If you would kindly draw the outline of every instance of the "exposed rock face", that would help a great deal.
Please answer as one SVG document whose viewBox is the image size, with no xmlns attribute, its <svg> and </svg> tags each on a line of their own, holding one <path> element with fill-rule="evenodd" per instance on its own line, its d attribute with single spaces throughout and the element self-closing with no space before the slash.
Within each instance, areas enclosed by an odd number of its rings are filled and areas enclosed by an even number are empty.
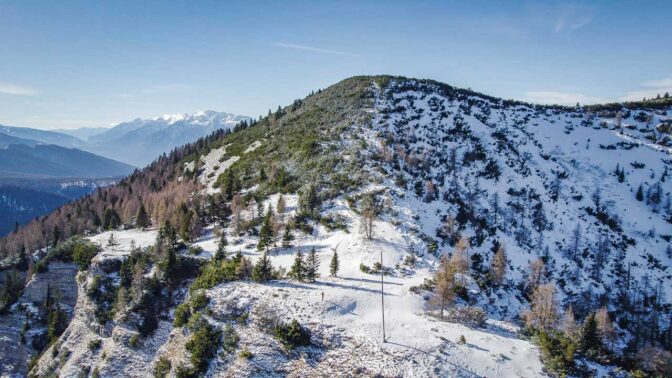
<svg viewBox="0 0 672 378">
<path fill-rule="evenodd" d="M 75 282 L 75 277 L 77 273 L 77 265 L 72 263 L 64 263 L 55 261 L 50 263 L 47 271 L 43 273 L 39 273 L 31 279 L 23 293 L 20 302 L 25 302 L 42 303 L 45 299 L 48 289 L 50 289 L 53 295 L 59 299 L 59 303 L 70 307 L 74 306 L 77 300 L 77 286 Z"/>
<path fill-rule="evenodd" d="M 41 307 L 49 290 L 56 298 L 68 314 L 72 314 L 72 310 L 77 301 L 77 286 L 76 282 L 77 264 L 56 262 L 50 263 L 48 271 L 35 274 L 29 282 L 17 303 L 11 309 L 8 313 L 0 315 L 0 362 L 0 376 L 21 377 L 27 375 L 27 361 L 39 351 L 35 347 L 44 342 L 44 335 L 46 331 L 44 319 L 44 311 Z"/>
</svg>

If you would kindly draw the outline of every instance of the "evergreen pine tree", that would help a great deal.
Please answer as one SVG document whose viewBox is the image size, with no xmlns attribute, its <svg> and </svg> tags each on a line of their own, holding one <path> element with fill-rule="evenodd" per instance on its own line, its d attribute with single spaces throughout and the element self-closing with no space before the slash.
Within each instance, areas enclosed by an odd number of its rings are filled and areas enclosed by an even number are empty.
<svg viewBox="0 0 672 378">
<path fill-rule="evenodd" d="M 0 313 L 6 311 L 11 305 L 17 301 L 23 291 L 24 285 L 23 281 L 20 277 L 15 269 L 10 270 L 12 271 L 6 272 L 4 279 L 4 281 L 0 290 Z M 50 287 L 48 285 L 47 289 L 49 294 Z"/>
<path fill-rule="evenodd" d="M 258 260 L 253 269 L 252 274 L 252 280 L 259 282 L 265 282 L 271 280 L 273 277 L 273 268 L 271 262 L 266 253 L 263 254 Z"/>
<path fill-rule="evenodd" d="M 144 229 L 150 226 L 151 225 L 151 221 L 148 215 L 143 203 L 141 203 L 136 216 L 136 226 L 141 228 Z"/>
<path fill-rule="evenodd" d="M 300 249 L 296 254 L 294 262 L 288 274 L 289 277 L 302 282 L 305 277 L 306 267 L 303 260 L 303 254 Z"/>
<path fill-rule="evenodd" d="M 640 184 L 637 190 L 636 195 L 636 199 L 641 202 L 642 200 L 643 202 L 643 188 L 641 184 Z"/>
<path fill-rule="evenodd" d="M 52 244 L 52 248 L 54 248 L 57 246 L 60 239 L 60 231 L 58 226 L 54 226 L 54 227 L 51 238 Z"/>
<path fill-rule="evenodd" d="M 310 252 L 307 259 L 306 270 L 306 279 L 310 282 L 315 282 L 316 278 L 319 277 L 318 268 L 319 270 L 319 258 L 317 257 L 315 248 L 313 247 Z"/>
<path fill-rule="evenodd" d="M 294 238 L 291 232 L 291 228 L 287 225 L 286 225 L 282 240 L 282 247 L 285 248 L 290 248 L 291 246 L 291 242 Z"/>
<path fill-rule="evenodd" d="M 51 309 L 53 302 L 53 298 L 51 292 L 51 287 L 48 283 L 47 288 L 47 290 L 45 298 L 43 305 L 46 310 L 48 311 Z"/>
<path fill-rule="evenodd" d="M 267 178 L 267 176 L 263 167 L 261 167 L 259 174 L 259 182 L 260 184 L 266 182 Z"/>
<path fill-rule="evenodd" d="M 337 252 L 334 252 L 331 259 L 330 264 L 330 274 L 332 277 L 336 277 L 340 266 L 338 257 Z"/>
<path fill-rule="evenodd" d="M 269 205 L 269 208 L 264 218 L 259 234 L 259 242 L 256 249 L 260 251 L 266 248 L 273 242 L 272 215 L 272 209 Z"/>
<path fill-rule="evenodd" d="M 163 275 L 165 281 L 172 285 L 174 283 L 178 281 L 179 269 L 179 261 L 175 249 L 171 248 L 167 248 L 166 255 L 164 259 L 161 264 Z"/>
<path fill-rule="evenodd" d="M 51 344 L 57 340 L 59 336 L 63 333 L 67 325 L 67 317 L 66 313 L 62 310 L 59 304 L 57 303 L 48 311 L 47 320 L 47 333 L 48 343 Z"/>
<path fill-rule="evenodd" d="M 226 247 L 228 244 L 225 231 L 222 231 L 218 245 L 218 247 L 214 257 L 215 257 L 216 260 L 221 261 L 225 259 L 226 259 Z"/>
<path fill-rule="evenodd" d="M 255 220 L 257 216 L 259 218 L 263 216 L 265 207 L 263 201 L 259 200 L 257 200 L 257 204 L 256 215 Z"/>
<path fill-rule="evenodd" d="M 600 351 L 602 347 L 601 335 L 600 335 L 596 318 L 595 313 L 591 313 L 584 321 L 582 327 L 580 345 L 581 350 L 585 353 L 595 353 Z"/>
<path fill-rule="evenodd" d="M 116 240 L 114 233 L 111 233 L 107 243 L 108 248 L 109 247 L 115 247 L 119 245 L 119 244 Z"/>
<path fill-rule="evenodd" d="M 319 204 L 315 187 L 313 184 L 309 184 L 305 190 L 301 194 L 299 198 L 299 209 L 301 213 L 308 215 L 312 215 L 315 211 L 319 205 Z"/>
</svg>

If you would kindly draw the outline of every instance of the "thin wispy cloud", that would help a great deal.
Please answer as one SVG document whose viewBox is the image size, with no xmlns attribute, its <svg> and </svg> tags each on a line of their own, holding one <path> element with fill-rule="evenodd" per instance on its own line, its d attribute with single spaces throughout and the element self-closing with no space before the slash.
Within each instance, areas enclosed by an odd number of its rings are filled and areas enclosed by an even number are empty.
<svg viewBox="0 0 672 378">
<path fill-rule="evenodd" d="M 586 26 L 592 22 L 596 14 L 596 10 L 593 6 L 577 3 L 568 3 L 556 5 L 544 5 L 543 3 L 534 8 L 533 16 L 538 21 L 550 25 L 551 30 L 555 33 L 570 33 Z"/>
<path fill-rule="evenodd" d="M 31 96 L 38 95 L 40 92 L 30 87 L 12 84 L 0 82 L 0 93 L 5 94 L 19 96 Z"/>
<path fill-rule="evenodd" d="M 298 50 L 313 52 L 325 54 L 347 56 L 356 57 L 360 57 L 360 55 L 348 52 L 340 51 L 336 50 L 326 49 L 309 46 L 297 44 L 283 43 L 278 42 L 273 44 L 274 46 L 284 48 Z"/>
<path fill-rule="evenodd" d="M 611 102 L 614 100 L 605 97 L 591 96 L 579 93 L 564 92 L 556 91 L 530 91 L 525 93 L 524 100 L 528 102 L 542 104 L 567 105 L 575 105 L 576 103 L 583 104 L 590 104 Z"/>
</svg>

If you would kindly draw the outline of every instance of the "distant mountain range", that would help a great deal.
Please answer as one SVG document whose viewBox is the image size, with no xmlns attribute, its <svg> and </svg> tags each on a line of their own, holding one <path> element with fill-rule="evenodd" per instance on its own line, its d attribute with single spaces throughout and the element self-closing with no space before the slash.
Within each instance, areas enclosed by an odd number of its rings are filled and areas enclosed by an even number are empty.
<svg viewBox="0 0 672 378">
<path fill-rule="evenodd" d="M 57 132 L 30 128 L 6 126 L 0 124 L 0 133 L 11 137 L 36 141 L 46 144 L 51 144 L 69 148 L 80 148 L 87 143 L 73 136 Z"/>
<path fill-rule="evenodd" d="M 93 178 L 125 176 L 133 171 L 134 167 L 130 165 L 99 156 L 81 149 L 86 143 L 78 138 L 57 132 L 18 127 L 0 126 L 0 178 L 14 177 L 33 178 L 63 177 L 72 178 Z"/>
<path fill-rule="evenodd" d="M 69 130 L 44 130 L 0 125 L 0 236 L 14 228 L 15 223 L 24 223 L 39 215 L 45 214 L 68 201 L 84 196 L 99 187 L 113 184 L 121 177 L 128 175 L 138 166 L 146 165 L 162 154 L 184 144 L 194 141 L 219 129 L 230 129 L 240 122 L 250 118 L 221 112 L 207 111 L 193 114 L 171 115 L 149 119 L 137 119 L 119 124 L 111 128 L 84 128 Z"/>
<path fill-rule="evenodd" d="M 204 111 L 191 114 L 185 114 L 167 115 L 150 119 L 136 119 L 129 122 L 121 123 L 102 133 L 90 136 L 87 143 L 83 149 L 103 156 L 137 166 L 146 166 L 158 156 L 182 145 L 196 140 L 220 129 L 230 129 L 243 120 L 250 120 L 250 118 L 223 112 Z"/>
<path fill-rule="evenodd" d="M 101 134 L 109 130 L 111 128 L 99 127 L 81 127 L 83 128 L 71 129 L 55 129 L 52 131 L 72 136 L 87 142 L 90 137 Z"/>
<path fill-rule="evenodd" d="M 132 121 L 120 123 L 110 128 L 94 128 L 86 127 L 77 129 L 65 130 L 60 129 L 49 131 L 18 127 L 0 126 L 0 147 L 5 147 L 11 144 L 17 144 L 34 146 L 36 141 L 40 144 L 50 144 L 68 148 L 75 148 L 131 165 L 139 167 L 145 166 L 162 154 L 168 152 L 177 147 L 206 136 L 219 129 L 230 129 L 243 120 L 250 121 L 248 117 L 223 112 L 209 111 L 204 111 L 191 114 L 182 114 L 166 115 L 149 119 L 138 118 Z"/>
<path fill-rule="evenodd" d="M 92 178 L 125 176 L 134 170 L 133 166 L 95 155 L 91 153 L 77 149 L 70 149 L 54 145 L 39 144 L 32 146 L 24 144 L 10 144 L 0 150 L 0 177 L 36 177 L 40 178 L 49 177 Z"/>
</svg>

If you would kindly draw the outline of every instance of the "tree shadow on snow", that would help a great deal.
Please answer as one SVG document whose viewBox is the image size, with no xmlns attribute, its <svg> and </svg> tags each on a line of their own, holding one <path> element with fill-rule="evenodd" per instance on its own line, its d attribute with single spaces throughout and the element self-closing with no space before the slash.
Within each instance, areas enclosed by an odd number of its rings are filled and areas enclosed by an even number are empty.
<svg viewBox="0 0 672 378">
<path fill-rule="evenodd" d="M 384 239 L 374 238 L 374 239 L 370 241 L 370 242 L 378 247 L 382 246 L 380 245 L 391 247 L 402 250 L 402 251 L 406 251 L 408 250 L 408 246 L 406 246 L 400 243 L 396 243 L 385 240 Z"/>
<path fill-rule="evenodd" d="M 365 288 L 356 286 L 339 284 L 338 283 L 323 281 L 317 281 L 311 285 L 322 286 L 326 286 L 339 288 L 353 290 L 358 291 L 362 291 L 376 294 L 380 294 L 380 290 Z M 387 292 L 384 294 L 387 296 L 396 296 L 395 294 L 391 294 Z"/>
<path fill-rule="evenodd" d="M 342 277 L 338 277 L 341 279 L 348 281 L 354 281 L 372 283 L 376 284 L 380 284 L 380 280 L 376 280 L 360 278 Z M 402 285 L 404 284 L 386 281 L 383 283 L 386 285 L 393 285 L 404 286 Z"/>
<path fill-rule="evenodd" d="M 272 286 L 282 288 L 287 288 L 302 289 L 313 290 L 318 289 L 312 285 L 308 284 L 303 284 L 287 281 L 272 281 L 268 283 L 266 283 L 270 286 Z"/>
<path fill-rule="evenodd" d="M 287 248 L 277 247 L 272 249 L 268 252 L 269 256 L 295 255 L 299 249 L 304 253 L 304 255 L 309 253 L 313 247 L 317 251 L 315 252 L 319 252 L 324 249 L 330 248 L 330 246 L 322 244 L 308 244 L 298 247 L 293 247 Z M 259 252 L 260 255 L 263 252 Z"/>
</svg>

